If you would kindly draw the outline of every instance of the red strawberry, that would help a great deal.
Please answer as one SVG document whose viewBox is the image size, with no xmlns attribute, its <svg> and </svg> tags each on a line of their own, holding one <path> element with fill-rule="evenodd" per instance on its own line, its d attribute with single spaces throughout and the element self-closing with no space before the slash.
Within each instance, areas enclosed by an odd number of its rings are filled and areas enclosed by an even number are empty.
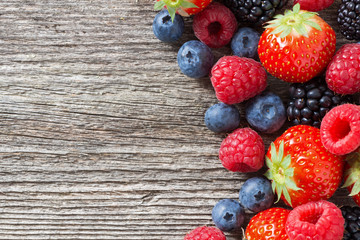
<svg viewBox="0 0 360 240">
<path fill-rule="evenodd" d="M 347 187 L 348 191 L 350 192 L 349 196 L 352 196 L 353 200 L 360 206 L 360 148 L 354 152 L 348 155 L 346 159 L 345 176 L 345 182 L 343 186 L 343 187 Z"/>
<path fill-rule="evenodd" d="M 315 0 L 317 1 L 311 0 L 294 0 L 294 5 L 298 3 L 302 6 L 301 7 L 302 10 L 313 11 L 317 12 L 327 8 L 333 4 L 334 2 L 334 0 Z"/>
<path fill-rule="evenodd" d="M 270 21 L 262 35 L 259 42 L 258 51 L 260 60 L 268 72 L 274 76 L 287 82 L 305 82 L 313 78 L 323 72 L 327 66 L 335 52 L 336 48 L 336 38 L 334 30 L 322 19 L 313 12 L 300 10 L 300 4 L 295 4 L 293 11 L 287 10 L 284 15 L 275 16 L 275 20 Z"/>
<path fill-rule="evenodd" d="M 213 1 L 211 0 L 157 0 L 157 1 L 154 6 L 155 11 L 156 10 L 160 10 L 164 7 L 166 6 L 173 21 L 176 12 L 184 16 L 187 16 L 195 14 L 201 11 L 206 7 Z"/>
<path fill-rule="evenodd" d="M 272 239 L 281 240 L 287 240 L 289 239 L 286 233 L 285 226 L 290 210 L 285 209 L 281 208 L 270 208 L 255 215 L 250 221 L 246 229 L 245 235 L 247 240 L 268 240 Z"/>
<path fill-rule="evenodd" d="M 271 144 L 266 156 L 266 163 L 269 169 L 265 174 L 272 182 L 273 191 L 278 194 L 278 201 L 280 197 L 289 205 L 293 207 L 312 201 L 325 200 L 329 199 L 335 192 L 339 185 L 342 179 L 344 162 L 341 156 L 334 155 L 327 151 L 320 141 L 320 130 L 314 127 L 302 125 L 298 125 L 290 128 L 286 131 Z"/>
</svg>

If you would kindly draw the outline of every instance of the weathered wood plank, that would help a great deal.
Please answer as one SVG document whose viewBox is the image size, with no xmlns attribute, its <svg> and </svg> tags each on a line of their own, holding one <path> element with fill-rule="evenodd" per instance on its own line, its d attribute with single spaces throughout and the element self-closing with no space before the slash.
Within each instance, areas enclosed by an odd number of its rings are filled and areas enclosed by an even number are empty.
<svg viewBox="0 0 360 240">
<path fill-rule="evenodd" d="M 5 0 L 0 2 L 0 211 L 0 239 L 182 239 L 186 232 L 200 225 L 211 224 L 211 209 L 218 200 L 224 198 L 237 198 L 238 191 L 243 181 L 254 174 L 237 174 L 226 171 L 217 158 L 217 152 L 224 135 L 212 134 L 203 124 L 203 114 L 209 106 L 217 102 L 209 79 L 190 79 L 181 74 L 176 64 L 176 52 L 183 42 L 194 38 L 191 28 L 191 19 L 186 19 L 186 31 L 180 42 L 175 44 L 163 44 L 152 35 L 151 26 L 154 15 L 151 0 L 101 1 L 97 0 L 59 1 L 48 0 L 30 1 Z M 269 77 L 270 88 L 286 99 L 286 84 Z M 331 8 L 320 13 L 337 30 L 335 15 L 338 2 Z M 353 204 L 352 200 L 346 197 L 347 191 L 342 189 L 331 199 L 338 204 Z M 231 52 L 227 47 L 213 51 L 218 58 Z M 263 135 L 267 146 L 286 126 L 273 136 Z M 240 239 L 240 233 L 228 234 L 230 240 Z M 338 47 L 347 42 L 338 34 Z M 242 112 L 242 126 L 247 126 Z"/>
</svg>

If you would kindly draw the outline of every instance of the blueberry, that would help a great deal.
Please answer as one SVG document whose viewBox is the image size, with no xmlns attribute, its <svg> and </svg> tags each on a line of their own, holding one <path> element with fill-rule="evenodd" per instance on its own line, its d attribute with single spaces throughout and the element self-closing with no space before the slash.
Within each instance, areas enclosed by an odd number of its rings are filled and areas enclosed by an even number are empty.
<svg viewBox="0 0 360 240">
<path fill-rule="evenodd" d="M 217 133 L 224 132 L 230 132 L 238 127 L 240 123 L 240 116 L 239 112 L 236 107 L 232 105 L 228 105 L 224 103 L 219 103 L 214 105 L 209 108 L 208 109 L 205 114 L 205 124 L 209 130 L 210 130 Z"/>
<path fill-rule="evenodd" d="M 218 228 L 222 231 L 226 232 L 235 231 L 241 228 L 241 227 L 244 222 L 245 216 L 245 212 L 244 208 L 240 205 L 240 203 L 234 200 L 230 199 L 222 199 L 215 205 L 212 211 L 212 217 L 213 221 Z"/>
<path fill-rule="evenodd" d="M 274 199 L 274 193 L 273 193 L 270 181 L 264 177 L 254 177 L 247 180 L 242 186 L 239 193 L 239 197 L 241 205 L 246 208 L 253 212 L 259 212 L 264 210 L 270 208 L 273 203 Z"/>
<path fill-rule="evenodd" d="M 168 11 L 166 10 L 162 10 L 156 15 L 152 25 L 153 31 L 155 36 L 160 40 L 164 42 L 174 42 L 180 39 L 184 31 L 184 21 L 182 17 L 178 14 L 176 14 L 173 22 L 172 23 L 171 18 Z"/>
<path fill-rule="evenodd" d="M 177 59 L 180 69 L 183 73 L 189 77 L 195 78 L 199 78 L 204 77 L 208 75 L 214 63 L 214 57 L 209 47 L 203 43 L 197 40 L 192 40 L 183 44 L 178 52 Z"/>
<path fill-rule="evenodd" d="M 231 48 L 234 54 L 240 57 L 256 58 L 257 56 L 258 42 L 259 44 L 260 35 L 258 32 L 251 28 L 247 27 L 244 27 L 239 29 L 232 39 L 231 44 Z"/>
<path fill-rule="evenodd" d="M 280 129 L 286 120 L 286 112 L 285 107 L 282 101 L 279 96 L 271 92 L 264 92 L 259 95 L 249 100 L 246 105 L 245 110 L 245 116 L 249 124 L 255 129 L 261 132 L 268 133 L 272 133 Z M 295 118 L 298 115 L 295 108 L 293 114 Z"/>
</svg>

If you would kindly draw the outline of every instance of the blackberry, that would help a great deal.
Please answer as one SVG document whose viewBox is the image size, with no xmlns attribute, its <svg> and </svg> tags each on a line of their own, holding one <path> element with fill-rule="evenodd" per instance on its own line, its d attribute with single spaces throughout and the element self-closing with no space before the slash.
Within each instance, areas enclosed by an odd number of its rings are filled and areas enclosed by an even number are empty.
<svg viewBox="0 0 360 240">
<path fill-rule="evenodd" d="M 295 125 L 310 125 L 319 128 L 322 119 L 329 110 L 338 105 L 352 102 L 352 97 L 349 95 L 342 96 L 338 95 L 328 88 L 325 81 L 323 77 L 318 77 L 304 83 L 295 83 L 291 85 L 289 89 L 290 99 L 287 106 L 287 112 L 288 120 L 292 122 Z"/>
<path fill-rule="evenodd" d="M 246 23 L 254 24 L 259 26 L 268 21 L 275 15 L 276 10 L 281 9 L 287 2 L 287 0 L 224 0 L 224 4 L 234 13 L 239 22 Z"/>
<path fill-rule="evenodd" d="M 340 32 L 349 40 L 360 40 L 360 0 L 342 0 L 342 4 L 340 6 L 338 10 L 338 16 L 337 20 L 340 25 Z"/>
<path fill-rule="evenodd" d="M 340 208 L 345 221 L 345 229 L 344 233 L 343 240 L 360 240 L 360 207 L 356 206 L 355 207 L 347 206 L 343 206 Z"/>
</svg>

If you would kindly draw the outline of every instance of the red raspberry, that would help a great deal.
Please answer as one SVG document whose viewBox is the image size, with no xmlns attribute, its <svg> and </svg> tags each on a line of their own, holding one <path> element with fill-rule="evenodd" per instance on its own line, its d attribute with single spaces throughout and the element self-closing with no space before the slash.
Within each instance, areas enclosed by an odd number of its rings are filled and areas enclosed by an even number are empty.
<svg viewBox="0 0 360 240">
<path fill-rule="evenodd" d="M 360 92 L 360 44 L 355 43 L 353 44 L 346 44 L 340 48 L 331 61 L 327 68 L 326 75 L 326 80 L 329 88 L 335 92 L 341 94 L 352 94 Z"/>
<path fill-rule="evenodd" d="M 262 138 L 253 130 L 249 128 L 241 128 L 236 130 L 227 136 L 223 141 L 220 148 L 219 153 L 219 157 L 224 167 L 229 170 L 235 172 L 253 172 L 257 171 L 262 167 L 264 163 L 265 147 Z"/>
<path fill-rule="evenodd" d="M 325 116 L 322 121 L 320 128 L 320 134 L 322 143 L 327 150 L 331 153 L 338 155 L 342 155 L 347 154 L 356 150 L 360 145 L 360 106 L 352 104 L 344 104 L 336 107 L 330 110 Z"/>
<path fill-rule="evenodd" d="M 212 48 L 219 48 L 229 43 L 237 28 L 237 21 L 233 13 L 226 7 L 220 3 L 214 2 L 207 7 L 201 12 L 195 15 L 193 21 L 193 29 L 196 37 L 201 41 L 207 45 Z"/>
<path fill-rule="evenodd" d="M 289 213 L 286 224 L 285 228 L 287 233 L 290 240 L 305 240 L 309 239 L 324 240 L 341 240 L 343 236 L 344 228 L 344 222 L 345 222 L 340 209 L 334 204 L 330 202 L 323 200 L 315 202 L 310 202 L 299 206 L 295 208 Z"/>
<path fill-rule="evenodd" d="M 267 84 L 267 76 L 264 67 L 258 62 L 253 59 L 235 56 L 226 56 L 219 59 L 217 63 L 213 67 L 211 73 L 211 81 L 216 93 L 217 98 L 222 102 L 229 104 L 239 103 L 257 95 L 265 89 Z"/>
<path fill-rule="evenodd" d="M 327 8 L 334 3 L 334 0 L 298 0 L 294 0 L 294 5 L 298 3 L 300 4 L 302 10 L 304 10 L 316 12 L 323 10 L 323 9 Z"/>
<path fill-rule="evenodd" d="M 199 227 L 193 230 L 185 236 L 184 240 L 226 240 L 226 238 L 223 232 L 220 230 L 214 227 L 210 227 L 202 226 L 203 227 Z"/>
</svg>

